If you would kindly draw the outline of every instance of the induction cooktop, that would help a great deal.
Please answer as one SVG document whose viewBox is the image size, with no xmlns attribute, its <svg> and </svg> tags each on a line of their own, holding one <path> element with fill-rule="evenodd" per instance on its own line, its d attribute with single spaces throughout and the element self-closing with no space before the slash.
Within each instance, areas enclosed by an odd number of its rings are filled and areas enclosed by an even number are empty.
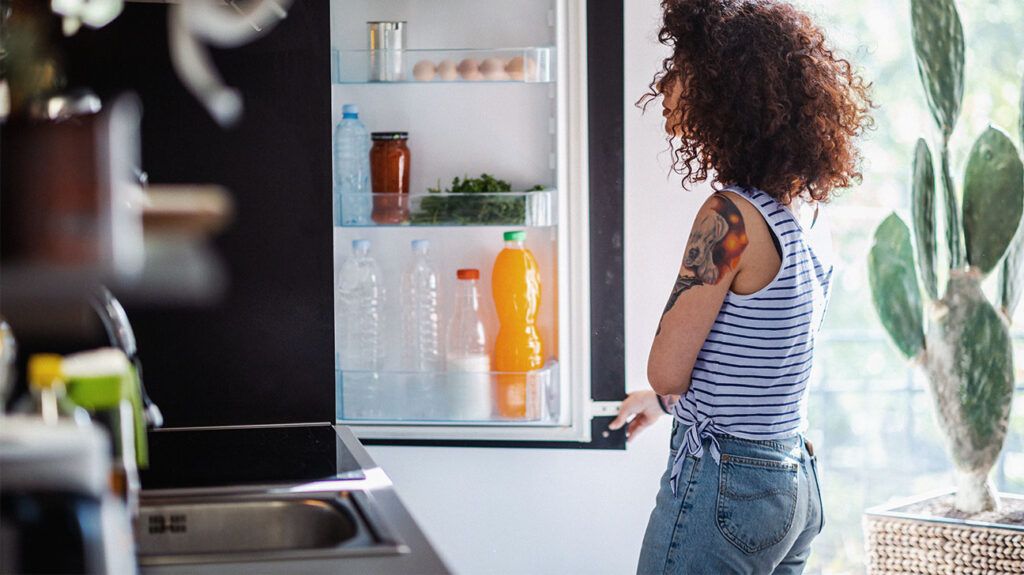
<svg viewBox="0 0 1024 575">
<path fill-rule="evenodd" d="M 303 426 L 266 426 L 246 428 L 160 430 L 149 432 L 149 468 L 140 472 L 143 489 L 189 488 L 299 483 L 327 479 L 361 479 L 365 477 L 357 461 L 341 440 L 333 426 L 326 424 Z"/>
</svg>

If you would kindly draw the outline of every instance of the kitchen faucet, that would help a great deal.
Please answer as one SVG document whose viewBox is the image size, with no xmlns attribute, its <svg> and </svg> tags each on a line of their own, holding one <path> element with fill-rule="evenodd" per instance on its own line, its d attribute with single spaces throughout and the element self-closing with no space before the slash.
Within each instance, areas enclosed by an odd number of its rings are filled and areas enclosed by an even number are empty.
<svg viewBox="0 0 1024 575">
<path fill-rule="evenodd" d="M 159 408 L 148 395 L 144 383 L 141 362 L 137 352 L 137 345 L 135 336 L 123 306 L 105 286 L 99 284 L 90 298 L 90 302 L 100 319 L 109 338 L 111 345 L 123 351 L 133 365 L 137 374 L 147 427 L 155 429 L 163 426 L 163 417 Z"/>
</svg>

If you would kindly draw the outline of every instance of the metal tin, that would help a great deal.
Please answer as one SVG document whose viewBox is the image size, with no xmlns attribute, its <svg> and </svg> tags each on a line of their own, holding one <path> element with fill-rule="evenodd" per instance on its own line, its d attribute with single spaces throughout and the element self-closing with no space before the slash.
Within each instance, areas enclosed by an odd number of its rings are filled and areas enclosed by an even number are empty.
<svg viewBox="0 0 1024 575">
<path fill-rule="evenodd" d="M 405 21 L 375 21 L 367 22 L 368 30 L 368 42 L 370 65 L 370 77 L 371 81 L 387 82 L 404 80 L 403 53 L 406 47 L 406 32 L 407 26 Z"/>
</svg>

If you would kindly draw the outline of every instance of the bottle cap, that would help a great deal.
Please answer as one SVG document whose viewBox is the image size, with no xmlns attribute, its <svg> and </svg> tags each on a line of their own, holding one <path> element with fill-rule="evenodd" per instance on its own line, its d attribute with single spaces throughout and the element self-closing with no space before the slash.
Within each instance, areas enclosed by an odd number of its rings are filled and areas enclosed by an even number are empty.
<svg viewBox="0 0 1024 575">
<path fill-rule="evenodd" d="M 352 241 L 352 247 L 353 251 L 369 250 L 371 246 L 370 240 L 366 239 L 357 239 Z"/>
<path fill-rule="evenodd" d="M 504 233 L 504 241 L 526 241 L 526 232 L 521 230 L 518 231 L 509 231 Z"/>
<path fill-rule="evenodd" d="M 371 132 L 371 139 L 375 141 L 382 140 L 408 140 L 408 132 Z"/>
<path fill-rule="evenodd" d="M 425 252 L 429 250 L 430 244 L 429 240 L 423 239 L 415 239 L 417 240 L 412 240 L 411 245 L 413 251 L 418 253 Z"/>
<path fill-rule="evenodd" d="M 344 104 L 342 108 L 343 118 L 358 118 L 358 106 L 354 104 Z"/>
<path fill-rule="evenodd" d="M 480 273 L 478 269 L 458 269 L 457 272 L 457 279 L 464 280 L 478 280 L 480 276 Z"/>
<path fill-rule="evenodd" d="M 49 388 L 57 381 L 63 381 L 62 366 L 62 356 L 54 354 L 36 354 L 29 357 L 28 368 L 28 377 L 30 386 L 37 389 L 44 389 Z"/>
</svg>

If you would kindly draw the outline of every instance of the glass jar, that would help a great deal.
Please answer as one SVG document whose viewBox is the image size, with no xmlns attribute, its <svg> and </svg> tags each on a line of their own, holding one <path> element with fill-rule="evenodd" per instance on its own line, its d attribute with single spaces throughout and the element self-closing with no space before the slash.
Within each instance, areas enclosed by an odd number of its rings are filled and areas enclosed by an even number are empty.
<svg viewBox="0 0 1024 575">
<path fill-rule="evenodd" d="M 372 191 L 374 195 L 372 217 L 373 221 L 379 224 L 402 224 L 407 222 L 409 217 L 409 192 L 410 152 L 407 146 L 408 132 L 373 132 L 372 137 L 373 143 L 370 154 Z"/>
</svg>

